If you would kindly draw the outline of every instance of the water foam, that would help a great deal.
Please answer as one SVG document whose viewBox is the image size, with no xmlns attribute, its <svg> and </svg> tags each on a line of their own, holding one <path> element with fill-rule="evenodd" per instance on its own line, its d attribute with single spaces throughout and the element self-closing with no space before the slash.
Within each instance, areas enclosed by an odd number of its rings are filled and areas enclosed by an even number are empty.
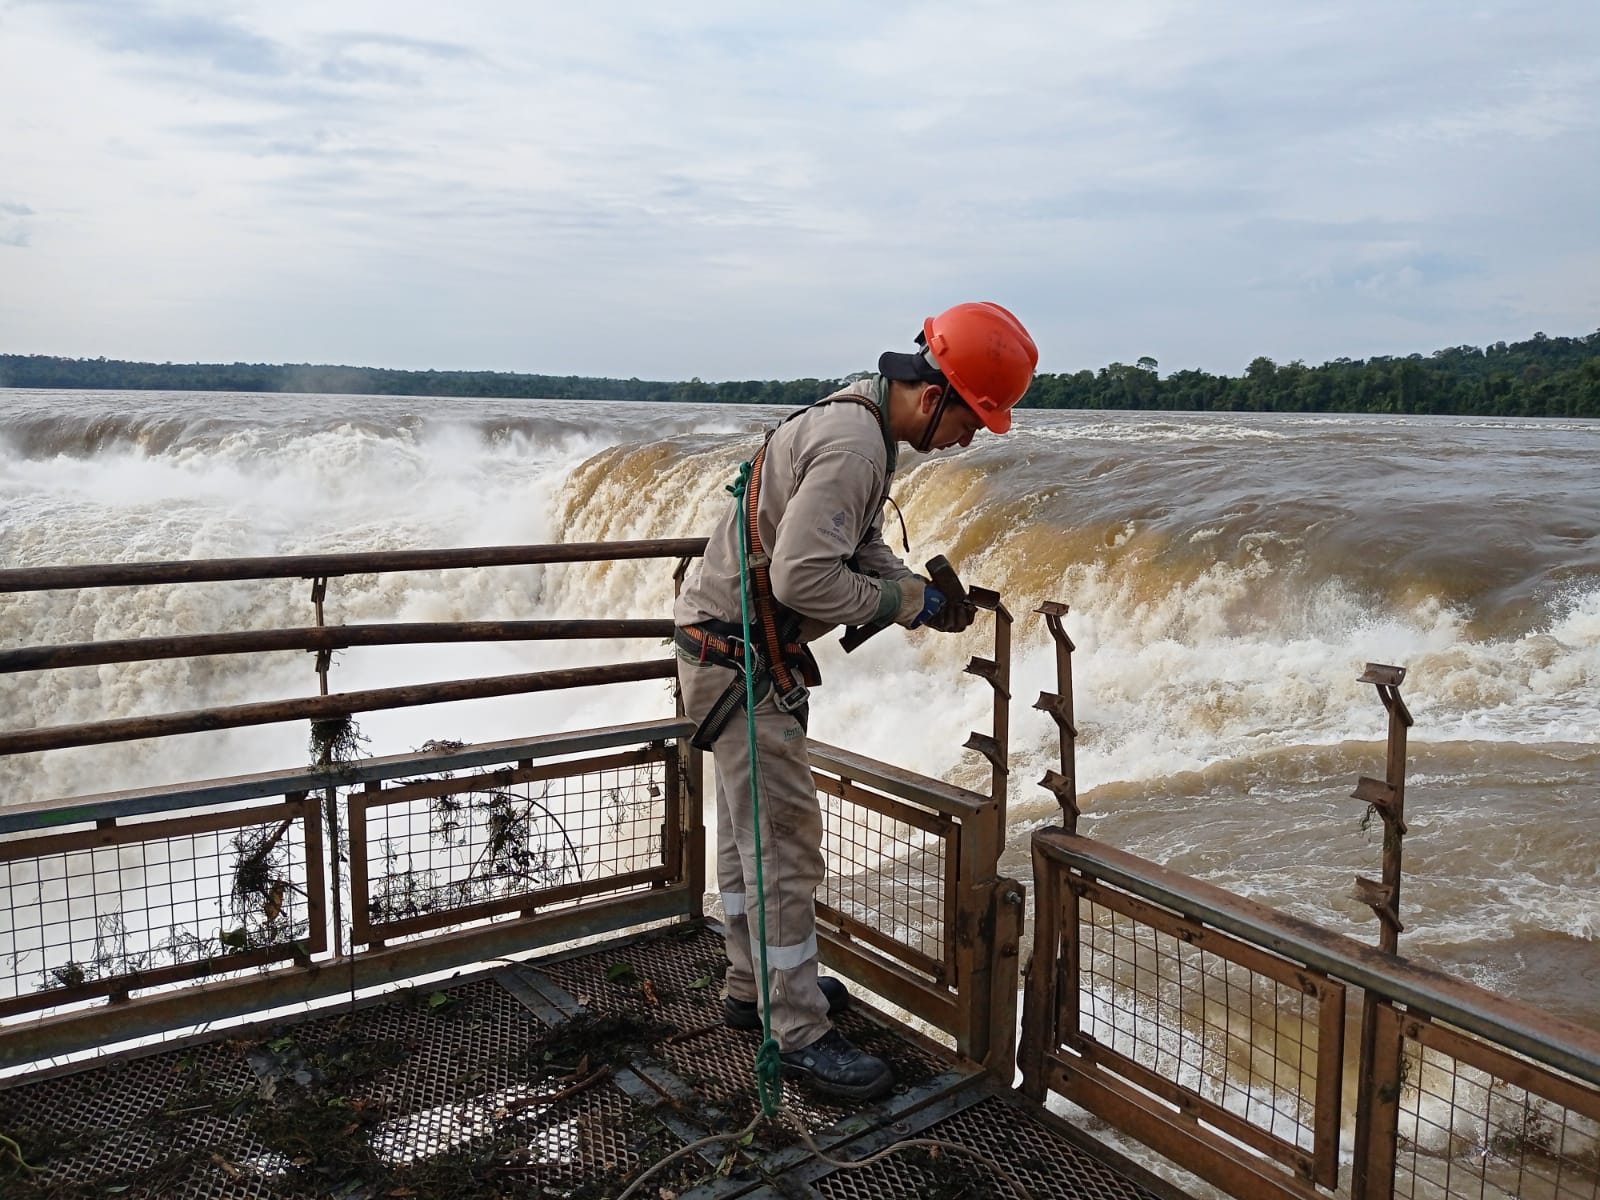
<svg viewBox="0 0 1600 1200">
<path fill-rule="evenodd" d="M 1549 804 L 1581 805 L 1592 770 L 1537 792 L 1568 746 L 1600 743 L 1600 588 L 1580 577 L 1547 590 L 1536 629 L 1495 629 L 1459 603 L 1412 584 L 1380 593 L 1325 556 L 1320 532 L 1295 528 L 1269 498 L 1293 481 L 1269 476 L 1207 508 L 1139 490 L 1207 454 L 1226 418 L 1150 423 L 1043 413 L 1036 436 L 991 441 L 958 458 L 909 456 L 895 484 L 912 540 L 911 564 L 944 551 L 970 581 L 1000 590 L 1019 621 L 1014 641 L 1010 861 L 1025 873 L 1027 829 L 1052 817 L 1053 801 L 1031 782 L 1059 764 L 1055 725 L 1027 702 L 1055 685 L 1055 649 L 1031 611 L 1041 600 L 1065 600 L 1077 652 L 1078 778 L 1090 815 L 1131 849 L 1177 863 L 1315 919 L 1358 930 L 1362 910 L 1321 897 L 1320 862 L 1347 863 L 1318 840 L 1271 861 L 1273 835 L 1292 844 L 1319 821 L 1350 829 L 1358 815 L 1345 797 L 1356 774 L 1381 771 L 1382 710 L 1357 676 L 1366 660 L 1409 665 L 1406 699 L 1418 721 L 1412 748 L 1461 743 L 1501 747 L 1502 784 Z M 0 444 L 1 549 L 15 565 L 700 535 L 728 510 L 727 486 L 773 412 L 622 405 L 419 404 L 367 398 L 265 398 L 199 418 L 190 398 L 92 432 L 93 415 L 54 450 L 38 430 Z M 988 787 L 988 765 L 961 747 L 971 730 L 988 731 L 988 688 L 961 668 L 991 651 L 987 621 L 959 637 L 889 631 L 847 658 L 831 638 L 818 647 L 827 681 L 813 710 L 815 736 L 973 787 Z M 329 587 L 331 622 L 613 616 L 667 611 L 672 587 L 669 561 L 340 578 Z M 310 623 L 306 585 L 241 583 L 6 597 L 0 616 L 13 645 Z M 6 680 L 14 727 L 306 694 L 315 690 L 308 655 L 83 669 Z M 0 765 L 7 797 L 32 798 L 206 775 L 293 765 L 306 756 L 302 728 L 274 727 L 19 758 Z M 660 713 L 664 684 L 418 709 L 363 718 L 373 753 L 401 752 L 431 738 L 511 737 L 537 727 L 611 723 Z M 331 684 L 338 690 L 654 656 L 659 646 L 564 644 L 362 649 L 338 656 Z M 1592 939 L 1592 910 L 1551 890 L 1560 852 L 1551 848 L 1515 901 L 1537 926 Z M 1092 496 L 1077 475 L 1103 462 L 1072 455 L 1071 443 L 1099 430 L 1109 442 L 1152 436 L 1195 445 L 1116 467 Z M 1243 836 L 1209 859 L 1196 848 L 1238 796 L 1267 841 L 1256 856 Z M 1436 827 L 1449 847 L 1499 819 L 1462 794 L 1468 827 Z M 1310 419 L 1243 430 L 1309 438 L 1344 418 Z M 1438 928 L 1451 936 L 1483 911 L 1440 896 L 1438 912 L 1473 914 Z"/>
</svg>

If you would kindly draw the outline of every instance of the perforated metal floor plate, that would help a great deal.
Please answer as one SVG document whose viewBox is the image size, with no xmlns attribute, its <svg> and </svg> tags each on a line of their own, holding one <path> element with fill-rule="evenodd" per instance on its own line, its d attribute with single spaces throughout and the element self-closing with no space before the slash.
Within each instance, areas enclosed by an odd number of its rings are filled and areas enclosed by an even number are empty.
<svg viewBox="0 0 1600 1200">
<path fill-rule="evenodd" d="M 0 1129 L 21 1143 L 48 1146 L 52 1152 L 26 1181 L 43 1192 L 78 1188 L 127 1197 L 242 1198 L 269 1197 L 292 1200 L 309 1194 L 279 1187 L 245 1163 L 270 1160 L 270 1151 L 252 1138 L 243 1117 L 214 1114 L 205 1097 L 253 1092 L 259 1081 L 242 1054 L 228 1042 L 218 1042 L 125 1060 L 97 1069 L 52 1078 L 0 1091 Z M 133 1179 L 149 1180 L 148 1184 L 130 1185 Z"/>
<path fill-rule="evenodd" d="M 741 1129 L 755 1113 L 753 1064 L 760 1037 L 722 1025 L 720 933 L 695 925 L 592 946 L 433 989 L 417 989 L 263 1030 L 251 1029 L 0 1088 L 0 1130 L 47 1150 L 37 1175 L 0 1190 L 29 1196 L 110 1195 L 122 1200 L 368 1200 L 394 1191 L 312 1173 L 291 1139 L 262 1118 L 261 1097 L 348 1055 L 372 1056 L 343 1100 L 351 1105 L 350 1139 L 368 1158 L 398 1168 L 478 1161 L 492 1148 L 495 1185 L 526 1196 L 613 1196 L 642 1171 L 703 1134 Z M 874 1106 L 842 1106 L 788 1083 L 784 1099 L 832 1154 L 857 1160 L 917 1131 L 974 1148 L 1001 1163 L 1036 1198 L 1169 1198 L 1063 1131 L 890 1019 L 863 1005 L 839 1021 L 849 1038 L 892 1062 L 900 1082 L 894 1094 Z M 764 1126 L 751 1144 L 724 1164 L 725 1145 L 712 1146 L 652 1177 L 647 1196 L 666 1190 L 698 1200 L 764 1196 L 921 1197 L 947 1194 L 969 1200 L 1014 1194 L 977 1163 L 903 1152 L 859 1170 L 838 1170 L 819 1161 L 788 1131 Z M 578 1015 L 649 1033 L 623 1065 L 591 1071 L 583 1054 L 568 1075 L 550 1071 L 543 1057 Z"/>
<path fill-rule="evenodd" d="M 1056 1119 L 986 1087 L 976 1087 L 912 1116 L 909 1120 L 858 1139 L 831 1156 L 850 1162 L 867 1160 L 903 1139 L 935 1140 L 944 1146 L 906 1146 L 862 1167 L 836 1167 L 813 1159 L 794 1168 L 772 1192 L 753 1192 L 749 1200 L 767 1200 L 768 1196 L 810 1195 L 830 1200 L 1015 1200 L 1018 1185 L 1032 1200 L 1178 1200 L 1178 1194 L 1167 1184 L 1083 1136 L 1072 1137 Z"/>
<path fill-rule="evenodd" d="M 723 961 L 721 934 L 708 927 L 653 936 L 627 946 L 544 962 L 523 977 L 563 1011 L 638 1012 L 644 995 L 656 997 L 657 1003 L 642 1002 L 679 1032 L 650 1048 L 662 1067 L 697 1094 L 700 1112 L 710 1128 L 744 1124 L 755 1113 L 755 1058 L 761 1035 L 727 1028 L 723 1023 L 720 983 Z M 835 1023 L 857 1046 L 888 1061 L 896 1073 L 897 1087 L 889 1098 L 875 1106 L 834 1102 L 796 1083 L 785 1083 L 783 1098 L 827 1144 L 859 1126 L 853 1119 L 850 1131 L 833 1129 L 844 1118 L 890 1117 L 928 1101 L 978 1074 L 976 1068 L 942 1057 L 875 1010 L 859 1004 Z M 655 1074 L 647 1064 L 640 1069 L 648 1076 Z"/>
</svg>

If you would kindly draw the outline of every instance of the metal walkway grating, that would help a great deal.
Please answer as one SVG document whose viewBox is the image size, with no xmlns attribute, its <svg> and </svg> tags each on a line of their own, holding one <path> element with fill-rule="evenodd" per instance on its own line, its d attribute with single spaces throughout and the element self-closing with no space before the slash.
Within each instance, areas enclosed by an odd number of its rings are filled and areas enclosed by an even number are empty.
<svg viewBox="0 0 1600 1200">
<path fill-rule="evenodd" d="M 267 1028 L 251 1028 L 0 1088 L 0 1131 L 20 1142 L 36 1173 L 0 1168 L 0 1194 L 8 1200 L 202 1200 L 380 1200 L 384 1197 L 565 1197 L 594 1200 L 619 1194 L 642 1170 L 705 1134 L 741 1129 L 755 1113 L 752 1068 L 759 1035 L 725 1029 L 720 1020 L 721 944 L 716 930 L 693 925 L 570 952 L 435 989 L 421 988 Z M 833 1156 L 859 1159 L 910 1133 L 968 1144 L 999 1161 L 1038 1199 L 1170 1195 L 1135 1170 L 1076 1144 L 1046 1116 L 1021 1105 L 908 1030 L 863 1007 L 840 1022 L 850 1037 L 893 1062 L 900 1082 L 892 1096 L 866 1109 L 835 1106 L 791 1083 L 784 1097 Z M 1013 1195 L 978 1164 L 910 1149 L 862 1170 L 836 1170 L 815 1159 L 786 1128 L 763 1126 L 746 1148 L 714 1146 L 653 1176 L 644 1194 L 718 1199 L 747 1196 L 896 1197 Z"/>
</svg>

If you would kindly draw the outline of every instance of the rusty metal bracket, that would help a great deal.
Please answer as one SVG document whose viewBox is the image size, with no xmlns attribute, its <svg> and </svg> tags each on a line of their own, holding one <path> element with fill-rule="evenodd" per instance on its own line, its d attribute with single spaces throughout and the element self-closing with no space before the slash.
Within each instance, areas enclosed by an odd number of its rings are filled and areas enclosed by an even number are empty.
<svg viewBox="0 0 1600 1200">
<path fill-rule="evenodd" d="M 1401 721 L 1406 727 L 1410 727 L 1414 722 L 1399 693 L 1399 688 L 1405 679 L 1407 667 L 1368 663 L 1363 674 L 1358 678 L 1358 682 L 1376 685 L 1380 699 L 1387 711 Z"/>
<path fill-rule="evenodd" d="M 1075 780 L 1053 770 L 1046 770 L 1044 777 L 1039 782 L 1039 786 L 1051 791 L 1065 813 L 1075 820 L 1081 814 L 1077 801 Z"/>
<path fill-rule="evenodd" d="M 1047 627 L 1053 639 L 1068 652 L 1074 651 L 1076 647 L 1065 630 L 1062 621 L 1069 611 L 1069 605 L 1052 601 L 1044 601 L 1034 611 L 1045 617 Z"/>
<path fill-rule="evenodd" d="M 1408 828 L 1396 808 L 1397 790 L 1392 784 L 1363 775 L 1350 797 L 1362 801 L 1372 807 L 1402 835 L 1408 833 Z"/>
<path fill-rule="evenodd" d="M 974 585 L 968 585 L 967 590 L 969 599 L 976 607 L 990 611 L 998 612 L 1005 609 L 1001 599 L 1000 593 L 994 590 Z"/>
<path fill-rule="evenodd" d="M 1395 933 L 1403 932 L 1404 928 L 1394 906 L 1394 893 L 1392 888 L 1378 881 L 1357 875 L 1350 894 L 1353 899 L 1370 907 L 1384 924 L 1393 929 Z"/>
<path fill-rule="evenodd" d="M 964 748 L 976 751 L 989 761 L 994 770 L 1002 774 L 1009 774 L 1009 768 L 997 741 L 994 737 L 974 731 L 964 744 Z"/>
<path fill-rule="evenodd" d="M 1067 737 L 1075 739 L 1079 732 L 1073 721 L 1071 701 L 1058 693 L 1041 691 L 1033 707 L 1050 715 L 1055 721 L 1060 732 Z"/>
<path fill-rule="evenodd" d="M 987 681 L 1003 700 L 1010 700 L 1009 690 L 1002 684 L 999 664 L 994 660 L 974 656 L 964 669 L 965 673 L 974 675 Z"/>
</svg>

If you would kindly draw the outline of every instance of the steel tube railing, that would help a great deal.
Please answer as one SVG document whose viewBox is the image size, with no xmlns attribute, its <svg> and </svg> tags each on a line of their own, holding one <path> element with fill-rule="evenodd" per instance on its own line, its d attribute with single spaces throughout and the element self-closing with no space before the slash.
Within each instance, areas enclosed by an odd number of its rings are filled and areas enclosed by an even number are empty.
<svg viewBox="0 0 1600 1200">
<path fill-rule="evenodd" d="M 331 773 L 313 767 L 204 781 L 172 787 L 155 787 L 88 796 L 0 806 L 0 834 L 12 833 L 232 804 L 326 787 Z M 511 761 L 542 759 L 587 753 L 646 742 L 687 740 L 694 732 L 694 724 L 682 719 L 644 721 L 571 733 L 555 733 L 362 759 L 338 767 L 333 781 L 343 786 L 490 767 Z"/>
<path fill-rule="evenodd" d="M 260 702 L 167 714 L 0 733 L 0 755 L 24 753 L 306 719 L 330 719 L 368 711 L 559 690 L 575 687 L 675 678 L 675 659 L 652 661 L 403 686 L 276 701 Z"/>
<path fill-rule="evenodd" d="M 1436 971 L 1392 955 L 1090 839 L 1056 830 L 1044 830 L 1035 834 L 1035 847 L 1049 861 L 1110 883 L 1379 996 L 1420 1009 L 1469 1032 L 1600 1087 L 1600 1034 Z"/>
<path fill-rule="evenodd" d="M 129 639 L 18 648 L 0 652 L 0 673 L 167 659 L 278 651 L 340 650 L 358 646 L 372 646 L 519 641 L 648 638 L 671 638 L 674 624 L 669 619 L 620 619 L 608 620 L 388 623 L 307 627 L 199 635 Z"/>
<path fill-rule="evenodd" d="M 672 539 L 323 554 L 11 569 L 0 571 L 0 593 L 63 589 L 285 578 L 330 578 L 344 575 L 655 558 L 697 557 L 704 552 L 706 538 Z"/>
</svg>

